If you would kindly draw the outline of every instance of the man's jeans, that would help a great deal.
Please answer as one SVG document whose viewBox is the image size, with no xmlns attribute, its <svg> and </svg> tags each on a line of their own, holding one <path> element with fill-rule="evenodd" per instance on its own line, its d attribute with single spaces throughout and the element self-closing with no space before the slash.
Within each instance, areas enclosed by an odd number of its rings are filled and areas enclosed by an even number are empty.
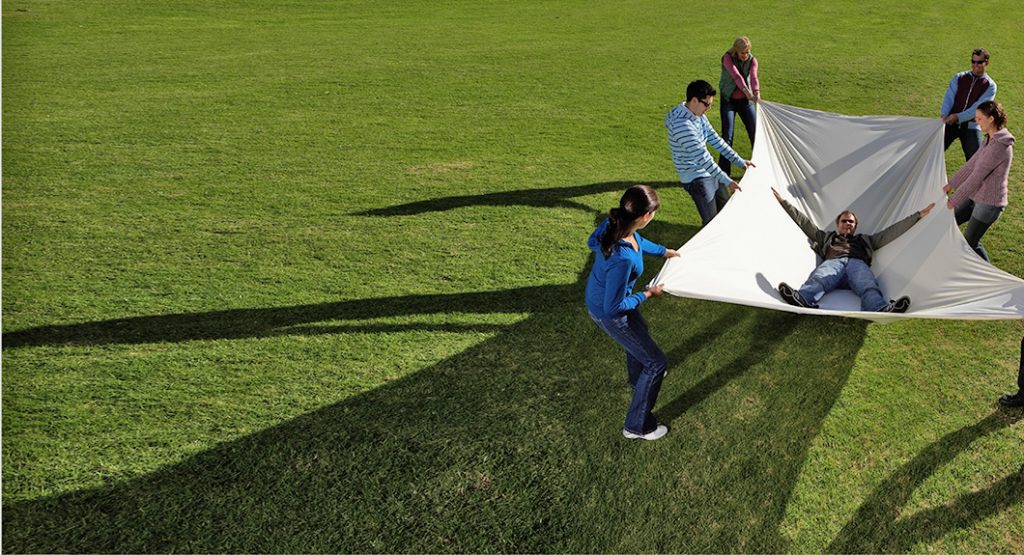
<svg viewBox="0 0 1024 555">
<path fill-rule="evenodd" d="M 824 261 L 814 270 L 806 282 L 802 285 L 798 291 L 803 299 L 809 303 L 817 305 L 825 294 L 839 288 L 849 288 L 861 298 L 861 311 L 878 311 L 885 307 L 888 303 L 883 296 L 876 278 L 867 263 L 857 258 L 844 257 Z"/>
<path fill-rule="evenodd" d="M 740 100 L 723 100 L 720 105 L 720 113 L 722 125 L 721 137 L 729 146 L 733 145 L 735 126 L 735 117 L 738 113 L 746 129 L 751 146 L 753 146 L 756 128 L 756 122 L 755 103 L 745 99 Z M 718 164 L 726 175 L 730 175 L 731 169 L 731 163 L 725 156 L 720 154 Z"/>
<path fill-rule="evenodd" d="M 966 160 L 970 160 L 980 147 L 982 139 L 982 134 L 980 130 L 968 128 L 968 123 L 953 125 L 946 124 L 945 128 L 944 141 L 944 149 L 948 149 L 954 140 L 959 138 Z"/>
<path fill-rule="evenodd" d="M 965 222 L 969 222 L 964 232 L 964 237 L 975 252 L 986 261 L 990 262 L 989 254 L 980 243 L 981 238 L 987 230 L 999 217 L 1006 208 L 998 206 L 975 202 L 969 199 L 956 208 L 954 213 L 957 225 L 961 225 Z"/>
<path fill-rule="evenodd" d="M 702 177 L 682 184 L 683 188 L 690 194 L 696 206 L 702 222 L 702 226 L 706 226 L 717 214 L 729 200 L 729 194 L 726 186 L 719 183 L 714 177 Z"/>
<path fill-rule="evenodd" d="M 643 435 L 655 430 L 658 424 L 651 411 L 656 402 L 667 366 L 667 358 L 651 337 L 649 333 L 647 323 L 636 309 L 627 311 L 618 317 L 609 319 L 600 319 L 591 314 L 591 317 L 600 328 L 625 349 L 626 354 L 628 381 L 634 391 L 632 401 L 627 412 L 624 429 L 632 433 Z"/>
</svg>

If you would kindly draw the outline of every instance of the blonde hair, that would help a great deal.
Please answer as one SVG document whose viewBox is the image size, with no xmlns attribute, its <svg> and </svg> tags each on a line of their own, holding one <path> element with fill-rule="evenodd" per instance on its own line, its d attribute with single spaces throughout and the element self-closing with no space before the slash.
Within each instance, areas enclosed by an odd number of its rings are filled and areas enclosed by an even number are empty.
<svg viewBox="0 0 1024 555">
<path fill-rule="evenodd" d="M 747 36 L 741 36 L 736 38 L 731 49 L 727 52 L 733 57 L 738 57 L 740 53 L 746 50 L 751 48 L 751 42 Z"/>
</svg>

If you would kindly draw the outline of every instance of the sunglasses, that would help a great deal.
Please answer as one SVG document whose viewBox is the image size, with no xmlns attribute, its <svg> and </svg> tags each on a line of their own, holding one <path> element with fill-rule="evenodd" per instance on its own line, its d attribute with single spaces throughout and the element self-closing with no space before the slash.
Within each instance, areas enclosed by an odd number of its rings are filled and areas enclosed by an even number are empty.
<svg viewBox="0 0 1024 555">
<path fill-rule="evenodd" d="M 841 219 L 840 222 L 842 223 L 851 224 L 855 224 L 856 222 L 855 220 L 851 219 Z"/>
<path fill-rule="evenodd" d="M 988 61 L 986 60 L 976 60 L 972 59 L 971 62 L 972 65 L 982 65 L 986 63 Z"/>
<path fill-rule="evenodd" d="M 700 99 L 697 100 L 706 108 L 710 108 L 712 104 L 711 102 L 706 102 Z"/>
</svg>

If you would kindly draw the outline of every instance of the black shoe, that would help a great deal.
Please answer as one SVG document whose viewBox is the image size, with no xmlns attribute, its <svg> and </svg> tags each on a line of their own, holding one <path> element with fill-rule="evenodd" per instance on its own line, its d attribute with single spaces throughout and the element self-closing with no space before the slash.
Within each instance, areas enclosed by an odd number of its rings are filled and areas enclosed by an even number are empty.
<svg viewBox="0 0 1024 555">
<path fill-rule="evenodd" d="M 778 290 L 783 300 L 793 306 L 805 308 L 818 308 L 818 305 L 807 303 L 800 293 L 784 282 L 779 283 Z"/>
<path fill-rule="evenodd" d="M 904 296 L 894 301 L 892 300 L 878 312 L 895 313 L 904 313 L 909 309 L 910 303 L 910 299 L 908 296 Z"/>
<path fill-rule="evenodd" d="M 1024 407 L 1024 392 L 1019 391 L 1015 394 L 1007 394 L 1002 396 L 998 399 L 998 403 L 1002 406 L 1008 408 L 1017 408 Z"/>
</svg>

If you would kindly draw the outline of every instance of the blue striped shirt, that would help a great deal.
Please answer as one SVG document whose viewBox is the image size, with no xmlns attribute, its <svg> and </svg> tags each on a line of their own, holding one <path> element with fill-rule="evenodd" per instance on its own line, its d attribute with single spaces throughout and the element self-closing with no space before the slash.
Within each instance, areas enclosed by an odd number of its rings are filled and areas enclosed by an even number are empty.
<svg viewBox="0 0 1024 555">
<path fill-rule="evenodd" d="M 705 116 L 696 117 L 683 103 L 670 110 L 665 118 L 665 124 L 668 129 L 668 136 L 671 155 L 681 182 L 686 183 L 702 177 L 714 177 L 724 185 L 732 181 L 717 165 L 706 148 L 706 144 L 710 143 L 716 150 L 738 166 L 744 166 L 745 162 L 713 129 Z"/>
</svg>

